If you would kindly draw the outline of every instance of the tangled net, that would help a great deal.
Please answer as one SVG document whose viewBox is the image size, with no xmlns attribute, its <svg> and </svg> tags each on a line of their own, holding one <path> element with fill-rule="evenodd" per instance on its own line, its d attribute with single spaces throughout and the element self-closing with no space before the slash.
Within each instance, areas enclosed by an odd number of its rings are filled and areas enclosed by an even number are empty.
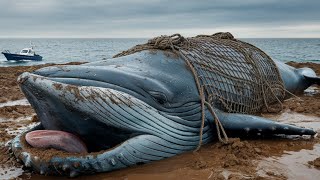
<svg viewBox="0 0 320 180">
<path fill-rule="evenodd" d="M 145 44 L 137 45 L 130 49 L 122 52 L 113 57 L 119 57 L 145 50 L 160 50 L 171 51 L 186 61 L 186 63 L 190 68 L 194 76 L 201 99 L 202 109 L 202 122 L 200 134 L 200 141 L 199 145 L 201 145 L 202 135 L 202 129 L 204 125 L 204 111 L 206 106 L 215 119 L 219 140 L 223 141 L 221 137 L 219 127 L 222 131 L 223 135 L 227 142 L 227 137 L 220 122 L 214 112 L 213 107 L 217 108 L 230 113 L 238 113 L 253 114 L 259 112 L 263 107 L 270 111 L 280 111 L 282 107 L 281 101 L 284 99 L 286 91 L 278 70 L 273 60 L 260 49 L 252 45 L 234 38 L 232 34 L 228 33 L 218 33 L 211 35 L 199 35 L 195 37 L 185 38 L 179 34 L 174 34 L 170 36 L 161 36 L 151 39 Z M 278 101 L 278 106 L 271 108 L 270 104 L 276 104 Z"/>
</svg>

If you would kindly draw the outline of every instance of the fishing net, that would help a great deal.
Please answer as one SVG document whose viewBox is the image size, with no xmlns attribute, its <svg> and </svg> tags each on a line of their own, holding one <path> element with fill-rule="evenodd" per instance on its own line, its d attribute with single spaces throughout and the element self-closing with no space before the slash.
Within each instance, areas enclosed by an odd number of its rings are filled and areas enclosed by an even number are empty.
<svg viewBox="0 0 320 180">
<path fill-rule="evenodd" d="M 217 33 L 212 35 L 199 35 L 195 37 L 185 38 L 179 34 L 175 34 L 170 36 L 162 36 L 151 39 L 145 44 L 138 45 L 126 51 L 124 51 L 114 56 L 115 57 L 123 56 L 144 50 L 158 49 L 159 50 L 171 51 L 175 53 L 185 60 L 192 70 L 198 85 L 199 94 L 202 88 L 205 101 L 214 107 L 230 113 L 238 113 L 253 114 L 261 111 L 264 107 L 270 111 L 281 110 L 281 102 L 285 96 L 285 91 L 283 83 L 278 70 L 273 60 L 261 50 L 254 46 L 242 41 L 235 39 L 231 33 Z M 278 101 L 280 106 L 274 106 L 271 108 L 270 104 L 274 104 Z"/>
<path fill-rule="evenodd" d="M 130 49 L 122 52 L 113 57 L 119 57 L 145 50 L 160 50 L 173 52 L 185 61 L 194 76 L 201 100 L 202 116 L 199 144 L 195 151 L 200 149 L 202 142 L 202 138 L 205 119 L 205 106 L 210 111 L 216 125 L 217 133 L 219 140 L 224 143 L 228 143 L 228 138 L 226 133 L 213 108 L 214 107 L 229 113 L 240 113 L 251 114 L 259 112 L 264 107 L 269 111 L 278 111 L 282 110 L 282 106 L 281 102 L 284 98 L 286 92 L 279 72 L 273 60 L 261 50 L 254 46 L 245 42 L 235 39 L 231 33 L 218 33 L 211 35 L 199 35 L 195 37 L 185 38 L 179 34 L 175 34 L 170 36 L 161 36 L 151 39 L 145 44 L 137 45 Z M 279 103 L 271 108 L 270 104 L 275 104 Z M 221 134 L 225 137 L 223 141 Z"/>
</svg>

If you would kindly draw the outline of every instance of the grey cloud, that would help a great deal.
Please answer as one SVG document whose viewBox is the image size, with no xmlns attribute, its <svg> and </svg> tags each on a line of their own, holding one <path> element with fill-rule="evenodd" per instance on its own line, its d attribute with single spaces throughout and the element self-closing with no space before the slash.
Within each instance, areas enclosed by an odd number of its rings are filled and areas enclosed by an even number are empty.
<svg viewBox="0 0 320 180">
<path fill-rule="evenodd" d="M 2 0 L 0 10 L 0 36 L 38 36 L 58 34 L 62 36 L 70 34 L 74 34 L 80 36 L 86 36 L 86 34 L 92 34 L 104 36 L 110 32 L 122 31 L 123 32 L 127 31 L 129 37 L 132 31 L 146 30 L 145 31 L 155 31 L 173 29 L 211 28 L 232 27 L 257 27 L 272 28 L 283 25 L 294 26 L 300 24 L 320 24 L 320 1 L 316 0 L 284 0 L 280 1 L 274 0 L 263 1 L 253 0 L 244 0 L 240 1 L 234 0 L 204 0 L 200 1 L 183 0 L 179 1 L 171 0 L 122 0 L 110 1 L 98 0 L 94 1 L 66 0 L 48 0 L 44 1 L 32 0 Z M 141 33 L 141 37 L 149 36 Z"/>
</svg>

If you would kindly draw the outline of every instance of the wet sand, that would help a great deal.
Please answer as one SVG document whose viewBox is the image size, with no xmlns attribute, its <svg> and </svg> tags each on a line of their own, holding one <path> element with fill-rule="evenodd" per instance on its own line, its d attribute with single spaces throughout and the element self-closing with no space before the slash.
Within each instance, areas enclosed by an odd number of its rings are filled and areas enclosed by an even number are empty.
<svg viewBox="0 0 320 180">
<path fill-rule="evenodd" d="M 309 137 L 288 137 L 286 138 L 260 139 L 231 139 L 229 144 L 225 145 L 217 142 L 202 146 L 198 153 L 190 152 L 157 162 L 112 172 L 78 177 L 78 179 L 317 179 L 320 175 L 320 141 L 319 137 L 310 139 Z M 0 179 L 20 178 L 25 179 L 68 179 L 59 177 L 46 177 L 32 173 L 28 170 L 24 170 L 19 162 L 14 158 L 10 157 L 10 153 L 4 146 L 5 143 L 28 126 L 34 126 L 37 120 L 34 112 L 19 89 L 16 82 L 16 77 L 23 72 L 27 71 L 31 71 L 47 65 L 23 67 L 0 67 L 0 146 Z M 290 98 L 284 102 L 284 109 L 278 113 L 262 113 L 261 116 L 267 117 L 280 122 L 289 123 L 313 128 L 320 132 L 320 87 L 314 85 L 298 98 Z M 308 66 L 314 69 L 320 75 L 320 64 L 308 63 L 291 63 L 288 64 L 298 67 Z"/>
</svg>

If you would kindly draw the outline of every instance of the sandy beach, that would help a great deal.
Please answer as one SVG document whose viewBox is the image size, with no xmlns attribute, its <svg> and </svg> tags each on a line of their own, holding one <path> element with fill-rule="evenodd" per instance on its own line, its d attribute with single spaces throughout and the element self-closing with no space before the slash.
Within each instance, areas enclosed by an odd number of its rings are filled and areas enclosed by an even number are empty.
<svg viewBox="0 0 320 180">
<path fill-rule="evenodd" d="M 134 167 L 112 172 L 78 177 L 78 179 L 168 179 L 282 179 L 313 179 L 320 176 L 320 138 L 298 137 L 289 137 L 285 138 L 261 139 L 240 139 L 236 138 L 230 139 L 229 144 L 225 145 L 218 142 L 213 142 L 207 145 L 202 146 L 198 153 L 191 152 L 153 163 Z M 24 168 L 15 158 L 11 157 L 9 152 L 5 145 L 12 138 L 26 128 L 35 125 L 38 121 L 37 117 L 30 105 L 21 92 L 16 81 L 17 77 L 25 71 L 29 72 L 53 64 L 44 64 L 46 65 L 32 66 L 0 67 L 0 168 L 0 179 L 43 179 L 44 177 Z M 280 122 L 298 125 L 316 129 L 320 133 L 320 86 L 311 86 L 304 93 L 286 100 L 283 104 L 283 110 L 278 113 L 262 113 L 261 116 L 267 117 Z M 315 70 L 318 76 L 320 75 L 320 64 L 310 63 L 298 63 L 290 62 L 287 64 L 297 67 L 309 67 Z M 65 179 L 60 177 L 46 177 L 46 179 Z"/>
</svg>

